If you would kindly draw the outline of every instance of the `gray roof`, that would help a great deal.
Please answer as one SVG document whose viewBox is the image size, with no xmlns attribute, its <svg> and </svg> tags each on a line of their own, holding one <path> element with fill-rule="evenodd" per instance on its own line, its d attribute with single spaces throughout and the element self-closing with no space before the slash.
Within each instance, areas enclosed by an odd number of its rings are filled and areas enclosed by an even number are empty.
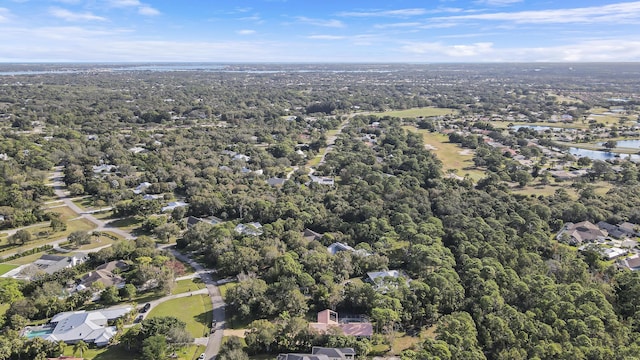
<svg viewBox="0 0 640 360">
<path fill-rule="evenodd" d="M 356 354 L 354 348 L 336 348 L 316 347 L 312 347 L 312 354 L 318 355 L 322 354 L 332 358 L 346 358 L 346 355 L 353 356 Z"/>
<path fill-rule="evenodd" d="M 94 343 L 99 346 L 107 345 L 110 339 L 116 334 L 117 330 L 115 327 L 107 326 L 108 321 L 124 316 L 132 310 L 131 306 L 91 311 L 79 311 L 59 313 L 52 318 L 50 322 L 56 326 L 52 333 L 43 335 L 43 339 L 55 342 L 60 341 L 67 343 L 75 343 L 81 340 L 87 343 Z"/>
</svg>

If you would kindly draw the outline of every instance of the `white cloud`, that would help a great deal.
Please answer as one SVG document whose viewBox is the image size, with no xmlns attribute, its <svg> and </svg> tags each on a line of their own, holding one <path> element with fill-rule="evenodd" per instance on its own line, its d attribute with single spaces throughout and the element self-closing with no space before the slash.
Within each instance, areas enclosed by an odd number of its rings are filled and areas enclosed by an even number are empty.
<svg viewBox="0 0 640 360">
<path fill-rule="evenodd" d="M 119 8 L 136 7 L 139 14 L 146 16 L 156 16 L 161 14 L 160 11 L 147 4 L 143 3 L 138 0 L 107 0 L 108 5 L 111 7 Z"/>
<path fill-rule="evenodd" d="M 423 15 L 429 12 L 425 9 L 419 8 L 407 8 L 409 9 L 387 10 L 363 11 L 341 12 L 336 15 L 346 17 L 406 17 Z"/>
<path fill-rule="evenodd" d="M 442 20 L 481 20 L 504 21 L 519 23 L 535 23 L 539 24 L 546 23 L 607 23 L 620 22 L 640 19 L 640 2 L 626 2 L 599 6 L 575 8 L 523 11 L 515 12 L 504 12 L 464 15 L 434 18 Z"/>
<path fill-rule="evenodd" d="M 74 22 L 75 21 L 106 21 L 107 19 L 103 17 L 95 15 L 89 12 L 78 13 L 70 11 L 69 10 L 55 7 L 49 9 L 49 13 L 55 17 L 68 21 Z"/>
<path fill-rule="evenodd" d="M 347 38 L 343 36 L 327 35 L 311 35 L 307 37 L 308 39 L 327 40 L 339 40 Z"/>
<path fill-rule="evenodd" d="M 467 62 L 637 62 L 640 58 L 640 41 L 627 39 L 591 39 L 562 45 L 545 47 L 497 47 L 491 43 L 478 43 L 455 45 L 451 45 L 440 42 L 408 42 L 399 49 L 404 52 L 406 61 L 436 62 L 454 62 L 458 61 Z"/>
<path fill-rule="evenodd" d="M 487 42 L 483 42 L 464 45 L 446 45 L 439 42 L 418 42 L 414 43 L 409 43 L 403 46 L 402 49 L 407 52 L 421 54 L 437 54 L 444 55 L 448 57 L 457 58 L 463 57 L 470 58 L 474 58 L 482 54 L 487 54 L 493 51 L 493 43 Z"/>
<path fill-rule="evenodd" d="M 107 0 L 108 4 L 113 7 L 131 7 L 140 6 L 142 5 L 139 0 Z"/>
<path fill-rule="evenodd" d="M 524 0 L 476 0 L 478 1 L 474 1 L 479 4 L 483 4 L 491 6 L 505 6 L 521 2 Z"/>
<path fill-rule="evenodd" d="M 374 25 L 374 27 L 379 29 L 394 28 L 415 27 L 422 25 L 422 23 L 416 22 L 403 22 L 401 23 L 396 23 L 378 24 Z"/>
<path fill-rule="evenodd" d="M 242 35 L 251 35 L 257 33 L 255 32 L 257 31 L 248 29 L 244 29 L 236 32 L 237 34 Z"/>
<path fill-rule="evenodd" d="M 10 14 L 10 13 L 9 9 L 5 8 L 0 8 L 0 23 L 8 21 Z"/>
<path fill-rule="evenodd" d="M 142 6 L 141 5 L 138 9 L 138 13 L 142 15 L 149 16 L 155 16 L 160 15 L 160 11 L 156 9 L 146 5 Z"/>
<path fill-rule="evenodd" d="M 302 16 L 299 16 L 295 18 L 299 22 L 311 25 L 325 27 L 330 27 L 341 28 L 345 26 L 341 21 L 333 19 L 315 19 Z"/>
</svg>

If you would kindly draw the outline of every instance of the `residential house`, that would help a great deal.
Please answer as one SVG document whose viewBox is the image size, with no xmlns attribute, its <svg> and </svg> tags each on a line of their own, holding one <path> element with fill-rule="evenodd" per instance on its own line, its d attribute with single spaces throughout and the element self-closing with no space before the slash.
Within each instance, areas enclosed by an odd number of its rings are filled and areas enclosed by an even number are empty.
<svg viewBox="0 0 640 360">
<path fill-rule="evenodd" d="M 37 260 L 21 269 L 20 273 L 15 277 L 20 278 L 30 279 L 39 274 L 45 273 L 46 274 L 52 274 L 63 269 L 72 267 L 83 263 L 88 259 L 87 254 L 79 253 L 72 256 L 67 256 L 51 255 L 47 254 L 43 255 Z"/>
<path fill-rule="evenodd" d="M 102 164 L 98 166 L 93 166 L 92 169 L 95 174 L 99 174 L 107 172 L 111 172 L 112 170 L 116 168 L 116 167 L 117 166 L 113 165 Z"/>
<path fill-rule="evenodd" d="M 618 225 L 619 230 L 623 232 L 629 237 L 635 237 L 640 236 L 640 227 L 639 225 L 627 222 L 623 222 L 619 224 Z"/>
<path fill-rule="evenodd" d="M 184 202 L 178 201 L 174 201 L 176 202 L 171 202 L 166 206 L 161 209 L 162 212 L 171 211 L 176 208 L 188 206 L 188 204 Z"/>
<path fill-rule="evenodd" d="M 629 250 L 619 248 L 617 247 L 613 247 L 611 248 L 606 248 L 601 250 L 601 254 L 605 260 L 612 260 L 620 257 L 627 254 Z"/>
<path fill-rule="evenodd" d="M 327 185 L 331 186 L 335 185 L 335 182 L 333 178 L 327 177 L 321 177 L 312 175 L 310 176 L 311 182 L 316 183 L 323 185 Z"/>
<path fill-rule="evenodd" d="M 584 221 L 579 223 L 567 223 L 556 237 L 559 240 L 566 240 L 571 245 L 578 245 L 587 242 L 592 242 L 606 238 L 607 234 L 604 232 L 597 226 L 588 221 Z"/>
<path fill-rule="evenodd" d="M 191 227 L 201 222 L 206 223 L 211 225 L 215 225 L 219 224 L 223 222 L 223 220 L 214 216 L 212 216 L 205 218 L 200 218 L 192 216 L 187 217 L 187 227 Z"/>
<path fill-rule="evenodd" d="M 143 182 L 139 184 L 133 191 L 135 194 L 139 194 L 146 190 L 146 189 L 152 185 L 150 182 Z"/>
<path fill-rule="evenodd" d="M 640 270 L 640 254 L 636 254 L 625 259 L 621 260 L 618 261 L 618 265 L 621 267 L 634 271 Z"/>
<path fill-rule="evenodd" d="M 108 322 L 124 316 L 130 312 L 133 308 L 129 306 L 115 308 L 91 311 L 75 311 L 59 313 L 52 318 L 49 324 L 41 329 L 27 329 L 28 332 L 38 331 L 40 334 L 36 336 L 48 341 L 57 342 L 62 341 L 68 344 L 74 344 L 82 340 L 86 343 L 90 344 L 94 344 L 99 347 L 108 345 L 110 340 L 117 332 L 116 326 L 109 326 Z"/>
<path fill-rule="evenodd" d="M 412 280 L 402 272 L 398 270 L 385 270 L 387 271 L 368 272 L 365 280 L 373 285 L 376 290 L 383 293 L 388 290 L 389 284 L 387 280 L 392 279 L 404 279 L 408 282 Z"/>
<path fill-rule="evenodd" d="M 351 320 L 345 320 L 340 321 L 337 312 L 327 309 L 317 313 L 317 323 L 309 323 L 310 328 L 322 333 L 325 333 L 331 329 L 340 329 L 344 335 L 360 337 L 371 337 L 373 334 L 373 325 L 364 319 L 360 318 L 359 319 L 351 318 Z"/>
<path fill-rule="evenodd" d="M 76 290 L 82 290 L 90 287 L 94 284 L 98 282 L 102 283 L 106 289 L 106 287 L 114 286 L 118 288 L 124 287 L 125 281 L 122 277 L 114 272 L 117 269 L 124 271 L 129 268 L 129 265 L 123 261 L 115 260 L 99 266 L 95 270 L 90 272 L 84 276 L 76 287 Z"/>
<path fill-rule="evenodd" d="M 355 250 L 354 248 L 346 244 L 340 242 L 336 242 L 334 243 L 333 243 L 327 247 L 328 252 L 332 255 L 335 255 L 337 252 L 346 251 L 354 252 Z"/>
<path fill-rule="evenodd" d="M 626 233 L 620 230 L 620 228 L 616 225 L 614 225 L 604 221 L 599 221 L 596 225 L 602 230 L 606 231 L 608 235 L 617 239 L 619 239 L 623 237 L 626 237 Z"/>
<path fill-rule="evenodd" d="M 371 255 L 369 252 L 363 249 L 359 249 L 357 250 L 350 246 L 346 244 L 339 242 L 335 242 L 328 246 L 327 249 L 331 255 L 334 255 L 339 252 L 344 251 L 348 251 L 361 256 L 367 256 Z"/>
<path fill-rule="evenodd" d="M 288 179 L 284 178 L 281 178 L 273 177 L 266 180 L 266 182 L 271 186 L 282 186 L 285 182 Z"/>
<path fill-rule="evenodd" d="M 303 238 L 308 241 L 319 240 L 322 238 L 323 234 L 318 233 L 311 230 L 307 228 L 305 228 L 302 234 Z"/>
<path fill-rule="evenodd" d="M 313 347 L 311 354 L 301 354 L 297 353 L 289 354 L 280 354 L 277 358 L 277 360 L 350 360 L 355 359 L 356 354 L 354 348 L 333 348 L 317 347 Z"/>
<path fill-rule="evenodd" d="M 263 234 L 262 225 L 258 222 L 251 222 L 253 223 L 243 224 L 239 224 L 233 229 L 238 233 L 244 235 L 258 236 Z"/>
</svg>

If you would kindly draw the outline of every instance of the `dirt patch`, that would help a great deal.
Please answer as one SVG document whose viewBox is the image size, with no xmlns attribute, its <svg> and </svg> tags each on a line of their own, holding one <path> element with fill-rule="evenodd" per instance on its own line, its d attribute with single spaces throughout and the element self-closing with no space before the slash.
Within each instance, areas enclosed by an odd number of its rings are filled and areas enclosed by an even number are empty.
<svg viewBox="0 0 640 360">
<path fill-rule="evenodd" d="M 425 149 L 430 150 L 436 150 L 438 149 L 434 146 L 429 144 L 426 144 L 424 145 Z"/>
<path fill-rule="evenodd" d="M 241 338 L 244 338 L 245 336 L 245 329 L 224 329 L 223 337 L 224 336 L 237 336 Z"/>
<path fill-rule="evenodd" d="M 473 155 L 473 150 L 469 149 L 464 149 L 458 152 L 460 153 L 458 154 L 463 155 Z"/>
</svg>

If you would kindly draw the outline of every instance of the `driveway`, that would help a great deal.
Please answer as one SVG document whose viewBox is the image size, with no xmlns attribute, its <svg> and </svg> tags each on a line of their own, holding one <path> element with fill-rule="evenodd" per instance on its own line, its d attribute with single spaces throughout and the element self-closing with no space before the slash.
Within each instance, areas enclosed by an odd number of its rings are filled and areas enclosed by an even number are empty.
<svg viewBox="0 0 640 360">
<path fill-rule="evenodd" d="M 213 330 L 211 335 L 208 337 L 207 346 L 205 351 L 206 359 L 215 359 L 215 357 L 219 352 L 223 336 L 223 331 L 225 324 L 225 304 L 220 294 L 219 290 L 211 276 L 208 270 L 203 267 L 203 266 L 177 251 L 173 247 L 163 246 L 163 248 L 169 251 L 179 260 L 187 263 L 194 268 L 196 272 L 206 286 L 206 289 L 198 290 L 207 293 L 208 293 L 212 303 L 213 311 L 213 318 L 216 322 L 216 326 Z M 199 342 L 203 342 L 201 338 Z"/>
</svg>

